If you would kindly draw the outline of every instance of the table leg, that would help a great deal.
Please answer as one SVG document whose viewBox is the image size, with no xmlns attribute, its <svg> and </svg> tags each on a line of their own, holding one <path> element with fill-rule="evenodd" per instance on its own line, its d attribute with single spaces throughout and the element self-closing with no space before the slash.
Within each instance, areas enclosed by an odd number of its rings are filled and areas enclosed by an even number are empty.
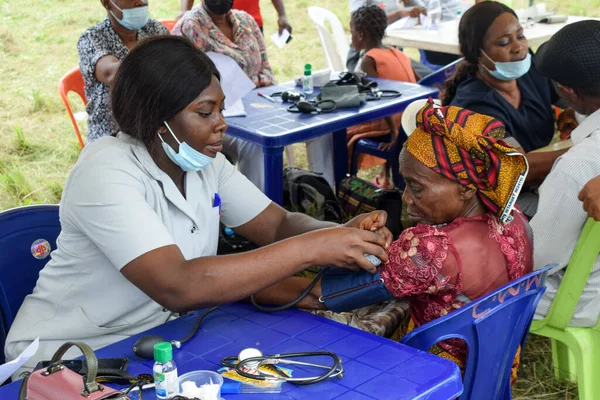
<svg viewBox="0 0 600 400">
<path fill-rule="evenodd" d="M 333 132 L 333 147 L 334 173 L 336 188 L 339 188 L 340 183 L 343 178 L 345 178 L 348 172 L 348 153 L 346 137 L 346 129 L 344 129 Z"/>
<path fill-rule="evenodd" d="M 283 155 L 284 147 L 278 147 L 272 148 L 270 147 L 263 147 L 264 158 L 265 190 L 265 194 L 274 202 L 282 206 L 283 196 Z"/>
</svg>

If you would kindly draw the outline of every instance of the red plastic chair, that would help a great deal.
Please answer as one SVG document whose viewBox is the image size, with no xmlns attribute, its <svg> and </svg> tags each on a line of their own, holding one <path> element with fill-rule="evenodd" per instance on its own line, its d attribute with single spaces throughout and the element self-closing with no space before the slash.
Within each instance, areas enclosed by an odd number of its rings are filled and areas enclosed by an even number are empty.
<svg viewBox="0 0 600 400">
<path fill-rule="evenodd" d="M 163 19 L 158 21 L 165 26 L 169 31 L 169 32 L 173 32 L 172 31 L 178 21 L 176 20 L 171 20 Z"/>
<path fill-rule="evenodd" d="M 85 147 L 82 139 L 78 125 L 71 108 L 68 97 L 68 93 L 72 91 L 76 92 L 80 97 L 85 105 L 87 105 L 87 101 L 84 90 L 84 83 L 82 75 L 78 67 L 76 67 L 65 74 L 59 81 L 59 93 L 64 103 L 72 123 L 77 138 L 81 148 Z"/>
</svg>

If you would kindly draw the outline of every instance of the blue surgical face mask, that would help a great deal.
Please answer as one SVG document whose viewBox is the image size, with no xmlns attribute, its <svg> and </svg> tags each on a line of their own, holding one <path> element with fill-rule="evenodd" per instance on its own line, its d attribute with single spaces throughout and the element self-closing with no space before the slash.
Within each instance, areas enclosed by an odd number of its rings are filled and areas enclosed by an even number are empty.
<svg viewBox="0 0 600 400">
<path fill-rule="evenodd" d="M 116 8 L 122 12 L 122 19 L 117 18 L 115 14 L 111 10 L 110 12 L 120 25 L 129 30 L 136 31 L 140 29 L 145 26 L 149 18 L 148 13 L 148 6 L 136 7 L 129 9 L 121 9 L 111 0 L 111 2 Z"/>
<path fill-rule="evenodd" d="M 158 134 L 164 150 L 169 158 L 184 171 L 199 171 L 212 163 L 214 159 L 194 149 L 184 142 L 179 141 L 169 126 L 166 121 L 164 123 L 167 128 L 173 137 L 179 144 L 179 153 L 175 152 L 173 148 L 164 141 L 159 132 Z"/>
<path fill-rule="evenodd" d="M 483 55 L 494 64 L 496 70 L 490 70 L 482 64 L 483 67 L 494 77 L 500 80 L 508 81 L 520 78 L 528 72 L 531 66 L 531 56 L 529 51 L 524 59 L 519 61 L 505 62 L 496 62 L 491 59 L 486 53 L 482 51 Z"/>
</svg>

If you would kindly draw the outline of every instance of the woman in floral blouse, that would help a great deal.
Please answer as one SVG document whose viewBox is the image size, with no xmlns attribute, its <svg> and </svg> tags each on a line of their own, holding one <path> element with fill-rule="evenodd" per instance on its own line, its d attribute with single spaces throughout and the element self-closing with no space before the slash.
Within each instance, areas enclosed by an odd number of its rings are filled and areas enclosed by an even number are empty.
<svg viewBox="0 0 600 400">
<path fill-rule="evenodd" d="M 407 206 L 407 214 L 414 227 L 406 229 L 388 249 L 388 262 L 380 267 L 376 274 L 347 274 L 350 285 L 340 284 L 340 275 L 326 274 L 321 282 L 299 306 L 307 308 L 324 308 L 318 300 L 321 295 L 326 296 L 383 279 L 387 291 L 378 298 L 363 296 L 364 305 L 394 298 L 408 299 L 411 314 L 408 330 L 445 315 L 471 302 L 532 271 L 532 243 L 531 232 L 524 215 L 513 207 L 528 170 L 524 156 L 501 140 L 505 132 L 504 126 L 498 120 L 454 106 L 438 108 L 430 100 L 417 116 L 417 127 L 409 137 L 400 156 L 400 171 L 407 183 L 403 198 Z M 295 277 L 262 291 L 258 297 L 261 302 L 282 303 L 288 302 L 306 288 L 308 281 Z M 439 344 L 439 354 L 452 359 L 462 366 L 466 360 L 467 350 L 463 341 L 449 340 Z"/>
<path fill-rule="evenodd" d="M 267 55 L 265 42 L 259 27 L 253 17 L 245 11 L 232 9 L 233 0 L 205 0 L 190 11 L 186 12 L 173 29 L 173 34 L 188 37 L 201 51 L 221 53 L 235 60 L 257 87 L 271 86 L 276 82 Z M 265 188 L 264 173 L 264 157 L 262 157 L 262 148 L 258 145 L 226 134 L 223 143 L 223 151 L 245 176 L 256 186 L 264 192 Z M 321 174 L 333 185 L 333 164 L 331 135 L 323 135 L 306 142 L 309 168 L 313 171 Z"/>
<path fill-rule="evenodd" d="M 205 52 L 214 52 L 223 54 L 235 60 L 257 87 L 269 86 L 275 83 L 274 75 L 267 57 L 266 46 L 263 36 L 255 20 L 247 12 L 239 10 L 232 10 L 233 0 L 206 0 L 184 14 L 173 30 L 173 34 L 187 37 L 201 50 Z"/>
</svg>

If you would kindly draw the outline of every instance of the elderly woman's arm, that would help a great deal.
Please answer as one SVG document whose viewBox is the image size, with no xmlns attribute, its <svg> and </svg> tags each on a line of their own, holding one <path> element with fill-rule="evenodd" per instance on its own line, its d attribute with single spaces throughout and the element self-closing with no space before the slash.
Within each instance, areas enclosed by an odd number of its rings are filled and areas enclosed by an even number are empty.
<svg viewBox="0 0 600 400">
<path fill-rule="evenodd" d="M 387 250 L 388 261 L 379 267 L 387 289 L 394 297 L 399 298 L 425 293 L 434 285 L 442 265 L 449 271 L 458 271 L 457 262 L 454 253 L 445 247 L 449 239 L 447 233 L 439 231 L 429 225 L 422 225 L 416 228 L 408 228 L 400 236 Z M 257 303 L 280 305 L 289 303 L 299 297 L 314 279 L 301 277 L 291 277 L 266 288 L 255 295 Z M 296 307 L 312 309 L 324 309 L 325 305 L 317 300 L 323 295 L 320 281 Z M 456 276 L 452 276 L 450 281 L 454 280 Z"/>
</svg>

